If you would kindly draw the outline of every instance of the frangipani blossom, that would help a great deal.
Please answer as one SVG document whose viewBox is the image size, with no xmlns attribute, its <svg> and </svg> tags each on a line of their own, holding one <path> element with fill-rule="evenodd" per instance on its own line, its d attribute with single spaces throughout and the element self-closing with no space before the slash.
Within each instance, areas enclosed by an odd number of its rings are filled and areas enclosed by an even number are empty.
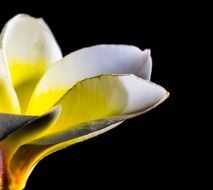
<svg viewBox="0 0 213 190">
<path fill-rule="evenodd" d="M 27 15 L 22 14 L 14 17 L 5 25 L 0 37 L 0 189 L 5 190 L 16 190 L 23 189 L 32 170 L 39 161 L 46 156 L 58 150 L 87 139 L 91 138 L 107 131 L 117 126 L 125 120 L 146 112 L 155 107 L 165 100 L 169 94 L 164 88 L 149 81 L 151 76 L 152 62 L 149 49 L 143 51 L 136 47 L 127 45 L 98 45 L 78 50 L 68 55 L 63 58 L 61 51 L 54 37 L 49 28 L 42 19 L 37 19 Z"/>
</svg>

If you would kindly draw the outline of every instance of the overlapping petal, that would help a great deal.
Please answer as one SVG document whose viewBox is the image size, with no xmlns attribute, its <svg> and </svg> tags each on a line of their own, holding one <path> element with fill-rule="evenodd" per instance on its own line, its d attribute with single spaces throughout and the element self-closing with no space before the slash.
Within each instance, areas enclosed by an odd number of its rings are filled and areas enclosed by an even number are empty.
<svg viewBox="0 0 213 190">
<path fill-rule="evenodd" d="M 72 88 L 55 104 L 61 104 L 62 110 L 60 116 L 56 123 L 48 130 L 48 134 L 55 132 L 61 131 L 76 125 L 86 122 L 100 119 L 121 114 L 127 114 L 136 112 L 147 109 L 158 102 L 161 98 L 161 97 L 165 95 L 166 91 L 165 89 L 157 85 L 142 79 L 134 75 L 117 75 L 106 74 L 97 77 L 86 79 L 78 83 Z"/>
<path fill-rule="evenodd" d="M 69 89 L 79 81 L 88 78 L 107 73 L 122 74 L 134 74 L 145 79 L 150 79 L 152 64 L 151 58 L 149 50 L 142 51 L 138 48 L 134 46 L 120 45 L 98 45 L 79 50 L 68 55 L 48 70 L 44 75 L 36 87 L 29 105 L 27 113 L 30 114 L 41 114 L 49 110 Z M 43 105 L 42 107 L 38 107 L 37 104 Z"/>
</svg>

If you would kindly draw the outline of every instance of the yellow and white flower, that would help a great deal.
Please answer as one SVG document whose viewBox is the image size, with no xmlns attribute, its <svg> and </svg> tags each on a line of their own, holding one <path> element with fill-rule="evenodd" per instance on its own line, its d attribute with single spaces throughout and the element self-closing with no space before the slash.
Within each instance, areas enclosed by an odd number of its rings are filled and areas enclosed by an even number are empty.
<svg viewBox="0 0 213 190">
<path fill-rule="evenodd" d="M 42 158 L 58 150 L 66 147 L 78 142 L 91 138 L 107 131 L 118 125 L 125 120 L 146 112 L 155 107 L 165 100 L 169 94 L 164 88 L 149 81 L 151 76 L 152 62 L 149 49 L 142 51 L 137 47 L 126 45 L 98 45 L 78 50 L 62 58 L 62 53 L 54 37 L 49 28 L 42 19 L 37 19 L 27 15 L 22 14 L 14 17 L 5 25 L 0 37 L 0 189 L 5 190 L 9 189 L 14 190 L 23 189 L 30 174 L 33 168 Z"/>
</svg>

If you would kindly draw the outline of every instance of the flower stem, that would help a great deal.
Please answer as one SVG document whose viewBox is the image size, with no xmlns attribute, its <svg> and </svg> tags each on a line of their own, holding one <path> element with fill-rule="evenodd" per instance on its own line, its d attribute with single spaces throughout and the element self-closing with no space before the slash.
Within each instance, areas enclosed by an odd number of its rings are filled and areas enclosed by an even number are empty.
<svg viewBox="0 0 213 190">
<path fill-rule="evenodd" d="M 0 190 L 9 190 L 9 180 L 7 176 L 8 176 L 7 171 L 5 168 L 6 168 L 5 158 L 4 153 L 2 148 L 0 146 Z"/>
<path fill-rule="evenodd" d="M 20 190 L 24 189 L 20 186 L 20 184 L 16 182 L 13 180 L 12 180 L 11 176 L 8 171 L 8 165 L 7 161 L 6 154 L 2 146 L 0 144 L 0 190 Z"/>
</svg>

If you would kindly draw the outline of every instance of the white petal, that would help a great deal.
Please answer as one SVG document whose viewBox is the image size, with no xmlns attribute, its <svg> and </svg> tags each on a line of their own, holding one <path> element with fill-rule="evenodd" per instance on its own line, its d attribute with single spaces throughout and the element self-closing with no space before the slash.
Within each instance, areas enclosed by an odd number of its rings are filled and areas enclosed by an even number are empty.
<svg viewBox="0 0 213 190">
<path fill-rule="evenodd" d="M 133 46 L 121 45 L 99 45 L 88 48 L 82 49 L 70 54 L 56 64 L 47 71 L 42 78 L 36 88 L 33 95 L 28 109 L 28 113 L 33 114 L 40 114 L 50 109 L 53 104 L 61 97 L 77 82 L 86 78 L 92 77 L 106 73 L 125 74 L 134 74 L 145 79 L 150 79 L 152 64 L 151 58 L 149 50 L 142 51 L 138 48 Z M 45 102 L 44 110 L 36 111 L 36 104 L 42 104 Z"/>
<path fill-rule="evenodd" d="M 1 34 L 1 41 L 0 43 L 5 52 L 10 65 L 11 59 L 16 58 L 22 60 L 37 60 L 38 56 L 44 56 L 43 58 L 48 60 L 49 63 L 53 63 L 62 58 L 62 55 L 59 47 L 51 31 L 45 22 L 41 18 L 37 19 L 28 15 L 23 14 L 19 14 L 8 21 L 3 30 Z"/>
<path fill-rule="evenodd" d="M 134 114 L 139 112 L 142 113 L 149 110 L 159 103 L 167 95 L 167 91 L 162 87 L 142 79 L 133 75 L 110 75 L 102 75 L 97 77 L 86 79 L 78 83 L 59 100 L 57 104 L 61 105 L 62 111 L 59 118 L 53 126 L 46 132 L 48 135 L 56 132 L 74 128 L 80 124 L 102 119 L 112 117 L 119 115 Z M 125 119 L 120 117 L 118 122 Z M 104 123 L 106 128 L 109 124 Z"/>
<path fill-rule="evenodd" d="M 152 62 L 151 61 L 150 50 L 141 51 L 140 49 L 134 46 L 122 45 L 97 45 L 88 48 L 84 48 L 67 55 L 64 59 L 60 61 L 64 68 L 62 66 L 58 67 L 68 74 L 72 74 L 71 78 L 72 76 L 77 81 L 87 78 L 106 73 L 125 74 L 134 74 L 144 79 L 149 80 L 151 75 Z M 70 77 L 68 80 L 71 81 Z"/>
<path fill-rule="evenodd" d="M 22 112 L 25 112 L 27 106 L 35 86 L 48 67 L 63 57 L 59 47 L 54 37 L 49 28 L 43 20 L 34 18 L 28 15 L 21 14 L 14 17 L 6 24 L 1 34 L 0 41 L 0 45 L 3 50 L 4 55 L 8 63 L 13 84 L 18 96 Z"/>
<path fill-rule="evenodd" d="M 167 94 L 167 91 L 162 87 L 154 83 L 147 81 L 141 79 L 133 75 L 131 77 L 136 79 L 129 80 L 130 77 L 122 77 L 122 82 L 123 88 L 127 89 L 126 90 L 127 96 L 127 103 L 125 109 L 123 113 L 130 113 L 134 112 L 143 111 L 152 107 L 159 102 L 162 98 L 163 97 Z"/>
</svg>

